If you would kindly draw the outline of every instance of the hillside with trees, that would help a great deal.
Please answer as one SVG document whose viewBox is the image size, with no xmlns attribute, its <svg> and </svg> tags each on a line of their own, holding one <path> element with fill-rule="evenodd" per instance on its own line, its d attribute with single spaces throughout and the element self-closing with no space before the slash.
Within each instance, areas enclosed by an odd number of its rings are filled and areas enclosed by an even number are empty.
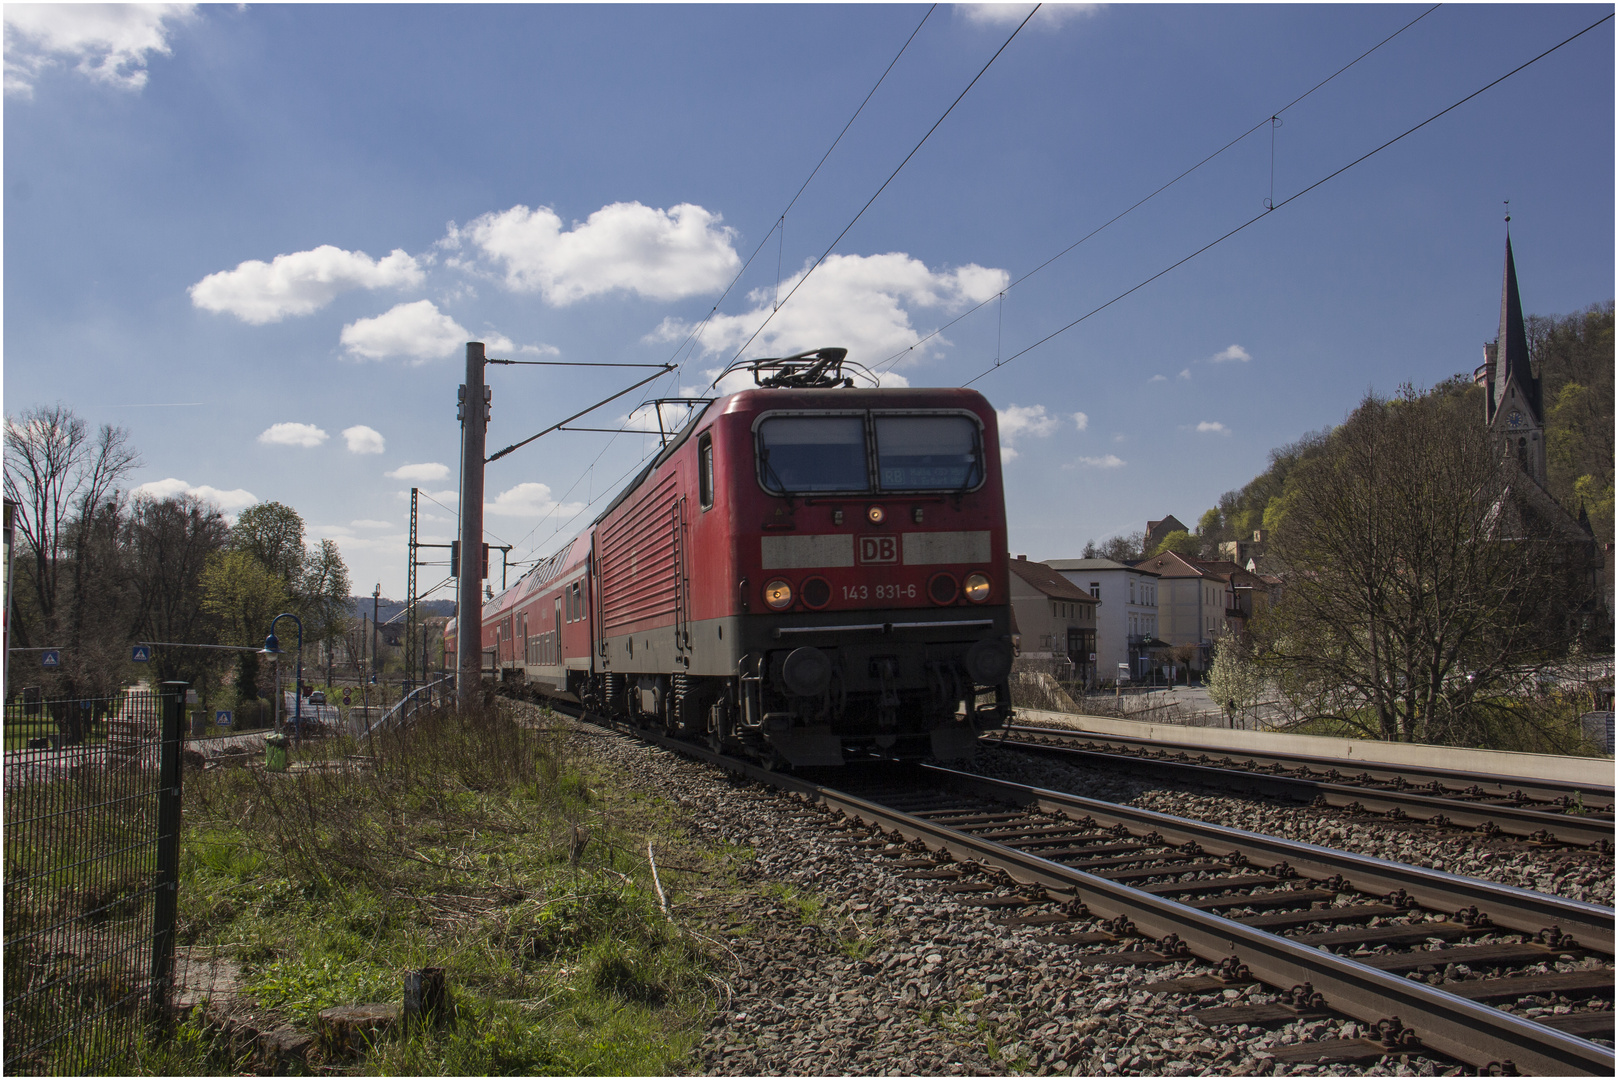
<svg viewBox="0 0 1618 1080">
<path fill-rule="evenodd" d="M 1599 544 L 1612 545 L 1614 534 L 1614 303 L 1609 301 L 1568 316 L 1530 316 L 1525 319 L 1532 363 L 1542 382 L 1546 410 L 1548 479 L 1551 495 L 1574 516 L 1586 511 Z M 1195 539 L 1203 557 L 1214 557 L 1221 542 L 1250 538 L 1256 529 L 1274 529 L 1288 479 L 1297 468 L 1325 450 L 1333 429 L 1310 433 L 1270 453 L 1269 468 L 1240 489 L 1227 492 L 1200 517 Z M 1460 373 L 1431 390 L 1433 394 L 1466 396 L 1475 410 L 1473 422 L 1481 428 L 1483 416 L 1482 394 L 1470 394 L 1471 374 Z"/>
</svg>

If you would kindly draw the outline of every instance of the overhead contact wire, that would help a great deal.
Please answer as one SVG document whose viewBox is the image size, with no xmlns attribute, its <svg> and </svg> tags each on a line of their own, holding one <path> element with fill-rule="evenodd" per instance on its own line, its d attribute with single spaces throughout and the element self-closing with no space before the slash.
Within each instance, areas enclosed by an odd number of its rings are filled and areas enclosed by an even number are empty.
<svg viewBox="0 0 1618 1080">
<path fill-rule="evenodd" d="M 1375 52 L 1439 8 L 1442 4 L 1435 4 L 1272 114 L 1251 127 L 1156 189 L 1008 284 L 1005 289 L 1010 290 L 1043 270 L 1115 223 L 1228 151 Z M 971 307 L 906 348 L 873 366 L 890 365 L 902 356 L 971 315 L 996 298 L 990 297 Z"/>
<path fill-rule="evenodd" d="M 814 263 L 804 273 L 777 306 L 732 356 L 730 363 L 734 363 L 773 319 L 779 310 L 824 262 L 835 248 L 905 166 L 953 111 L 1011 43 L 1042 5 L 1037 4 L 989 59 L 967 86 L 929 129 Z"/>
<path fill-rule="evenodd" d="M 825 163 L 855 121 L 891 72 L 937 7 L 936 3 L 929 8 L 857 108 L 778 217 L 777 223 L 761 240 L 712 306 L 709 313 L 693 328 L 671 354 L 670 363 L 674 362 L 690 346 L 694 347 L 703 330 L 774 234 L 779 228 L 781 245 L 784 251 L 784 219 Z M 589 468 L 593 468 L 617 440 L 615 434 L 596 456 Z M 681 360 L 674 373 L 676 388 L 686 360 Z M 582 474 L 568 490 L 569 495 L 583 479 Z M 543 519 L 527 535 L 531 536 L 545 523 Z M 630 414 L 643 408 L 647 401 L 643 399 Z M 778 259 L 777 283 L 779 284 L 780 264 Z M 643 463 L 648 454 L 641 457 Z M 527 541 L 526 535 L 520 543 Z"/>
<path fill-rule="evenodd" d="M 985 370 L 962 385 L 969 386 L 1001 367 L 1044 344 L 1136 291 L 1244 230 L 1273 212 L 1298 199 L 1412 134 L 1614 18 L 1613 13 L 1609 14 L 1403 132 L 1330 173 L 1219 237 L 1213 240 L 1076 319 Z"/>
</svg>

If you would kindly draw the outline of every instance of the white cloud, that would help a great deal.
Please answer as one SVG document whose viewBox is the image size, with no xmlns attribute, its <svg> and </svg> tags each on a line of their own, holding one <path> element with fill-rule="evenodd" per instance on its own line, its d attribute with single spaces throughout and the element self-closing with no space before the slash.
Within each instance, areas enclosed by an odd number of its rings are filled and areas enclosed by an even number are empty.
<svg viewBox="0 0 1618 1080">
<path fill-rule="evenodd" d="M 273 425 L 260 434 L 258 441 L 265 444 L 294 446 L 310 448 L 320 445 L 329 438 L 328 433 L 314 425 L 291 422 L 283 422 Z"/>
<path fill-rule="evenodd" d="M 1187 367 L 1179 373 L 1178 378 L 1188 380 L 1192 378 L 1192 373 L 1190 367 Z"/>
<path fill-rule="evenodd" d="M 1215 433 L 1223 435 L 1230 435 L 1230 430 L 1223 423 L 1212 421 L 1204 421 L 1197 424 L 1195 430 L 1200 433 Z"/>
<path fill-rule="evenodd" d="M 381 315 L 360 319 L 342 327 L 339 340 L 352 356 L 377 360 L 403 356 L 416 364 L 447 357 L 463 350 L 467 341 L 480 340 L 449 316 L 441 312 L 432 301 L 425 299 L 397 305 Z M 510 339 L 497 332 L 481 336 L 490 355 L 519 351 Z"/>
<path fill-rule="evenodd" d="M 443 245 L 457 249 L 465 237 L 485 259 L 503 269 L 505 287 L 518 292 L 540 292 L 549 304 L 562 306 L 596 295 L 622 289 L 662 301 L 718 291 L 729 282 L 741 263 L 732 245 L 734 230 L 721 225 L 721 216 L 687 202 L 662 211 L 633 201 L 606 205 L 565 232 L 560 217 L 548 207 L 532 209 L 520 204 L 502 212 L 486 214 L 459 228 L 452 224 Z M 452 258 L 450 265 L 467 265 Z"/>
<path fill-rule="evenodd" d="M 195 306 L 211 311 L 229 313 L 252 325 L 278 321 L 290 315 L 307 315 L 327 305 L 339 294 L 356 289 L 394 288 L 420 285 L 424 277 L 419 262 L 400 248 L 378 261 L 360 251 L 350 252 L 328 244 L 310 250 L 276 256 L 271 263 L 247 259 L 233 270 L 211 273 L 188 290 Z"/>
<path fill-rule="evenodd" d="M 432 463 L 407 464 L 383 474 L 390 478 L 409 481 L 426 482 L 441 480 L 449 475 L 449 467 L 443 463 Z"/>
<path fill-rule="evenodd" d="M 1047 436 L 1054 432 L 1060 424 L 1057 417 L 1047 415 L 1044 405 L 1026 407 L 1011 405 L 998 411 L 998 426 L 1002 441 L 1014 439 L 1021 435 Z"/>
<path fill-rule="evenodd" d="M 1127 435 L 1123 433 L 1119 433 L 1114 436 L 1113 442 L 1118 443 L 1123 443 L 1127 441 Z"/>
<path fill-rule="evenodd" d="M 1088 428 L 1089 418 L 1086 413 L 1081 411 L 1071 414 L 1075 422 L 1077 430 L 1082 432 Z"/>
<path fill-rule="evenodd" d="M 1082 456 L 1077 459 L 1078 463 L 1092 468 L 1117 468 L 1125 466 L 1127 462 L 1110 453 L 1100 457 L 1088 456 Z"/>
<path fill-rule="evenodd" d="M 583 509 L 584 503 L 559 504 L 553 499 L 549 486 L 542 483 L 524 482 L 501 493 L 492 502 L 485 502 L 485 512 L 494 515 L 514 517 L 541 517 L 554 513 L 564 518 L 569 517 Z"/>
<path fill-rule="evenodd" d="M 385 451 L 385 439 L 380 433 L 365 425 L 358 425 L 345 429 L 342 433 L 346 440 L 348 451 L 358 454 L 379 454 Z"/>
<path fill-rule="evenodd" d="M 4 92 L 30 98 L 35 83 L 48 67 L 70 63 L 80 75 L 119 89 L 139 91 L 148 78 L 147 65 L 152 54 L 170 56 L 169 34 L 175 26 L 195 17 L 195 4 L 5 4 L 4 9 Z"/>
<path fill-rule="evenodd" d="M 1157 373 L 1148 380 L 1150 383 L 1163 382 L 1168 381 L 1166 376 Z"/>
<path fill-rule="evenodd" d="M 962 14 L 971 22 L 991 26 L 1017 26 L 1027 17 L 1033 5 L 1013 3 L 978 3 L 960 5 Z M 1104 5 L 1097 3 L 1044 3 L 1029 22 L 1029 26 L 1048 30 L 1095 15 Z"/>
<path fill-rule="evenodd" d="M 1252 358 L 1248 352 L 1238 344 L 1233 344 L 1211 357 L 1211 361 L 1216 363 L 1236 361 L 1249 362 Z"/>
<path fill-rule="evenodd" d="M 350 522 L 350 526 L 357 528 L 377 529 L 378 528 L 388 528 L 392 527 L 392 522 L 370 519 L 357 519 Z"/>
<path fill-rule="evenodd" d="M 921 336 L 911 323 L 911 309 L 929 308 L 948 312 L 993 297 L 1010 282 L 1006 271 L 969 264 L 948 272 L 934 272 L 919 260 L 900 252 L 869 256 L 831 256 L 803 284 L 748 347 L 751 355 L 782 356 L 824 346 L 846 346 L 851 361 L 874 364 L 919 343 Z M 748 298 L 754 309 L 739 315 L 716 315 L 705 328 L 699 345 L 709 354 L 733 352 L 753 335 L 773 309 L 777 291 L 773 287 L 753 291 Z M 651 340 L 681 340 L 692 329 L 689 324 L 670 318 L 649 336 Z M 784 297 L 805 278 L 802 270 L 782 283 L 779 294 Z M 884 371 L 882 385 L 907 385 Z M 917 353 L 901 362 L 922 358 Z"/>
<path fill-rule="evenodd" d="M 997 410 L 1002 462 L 1008 462 L 1019 457 L 1019 453 L 1010 443 L 1022 435 L 1045 437 L 1055 431 L 1060 423 L 1059 418 L 1047 415 L 1044 405 L 1026 406 L 1009 405 L 1005 408 Z"/>
<path fill-rule="evenodd" d="M 150 482 L 137 486 L 132 493 L 136 496 L 146 496 L 160 500 L 173 497 L 180 494 L 191 494 L 212 503 L 228 514 L 239 511 L 255 504 L 259 501 L 257 497 L 244 489 L 223 490 L 207 485 L 194 486 L 183 480 L 171 477 L 160 481 Z"/>
</svg>

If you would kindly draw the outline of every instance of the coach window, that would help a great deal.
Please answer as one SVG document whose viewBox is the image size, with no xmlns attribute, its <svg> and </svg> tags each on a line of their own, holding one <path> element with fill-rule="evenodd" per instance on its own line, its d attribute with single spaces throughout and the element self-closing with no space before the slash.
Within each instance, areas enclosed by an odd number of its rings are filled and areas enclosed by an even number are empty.
<svg viewBox="0 0 1618 1080">
<path fill-rule="evenodd" d="M 703 509 L 711 508 L 714 501 L 714 481 L 713 450 L 711 435 L 704 434 L 699 441 L 699 501 Z"/>
</svg>

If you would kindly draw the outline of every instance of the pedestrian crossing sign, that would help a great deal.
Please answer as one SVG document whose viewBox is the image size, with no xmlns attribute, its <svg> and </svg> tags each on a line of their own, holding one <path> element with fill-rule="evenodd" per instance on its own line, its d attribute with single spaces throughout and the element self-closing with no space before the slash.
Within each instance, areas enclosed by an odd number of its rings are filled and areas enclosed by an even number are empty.
<svg viewBox="0 0 1618 1080">
<path fill-rule="evenodd" d="M 132 662 L 149 662 L 150 658 L 150 647 L 143 645 L 137 645 L 132 647 L 131 658 Z"/>
</svg>

